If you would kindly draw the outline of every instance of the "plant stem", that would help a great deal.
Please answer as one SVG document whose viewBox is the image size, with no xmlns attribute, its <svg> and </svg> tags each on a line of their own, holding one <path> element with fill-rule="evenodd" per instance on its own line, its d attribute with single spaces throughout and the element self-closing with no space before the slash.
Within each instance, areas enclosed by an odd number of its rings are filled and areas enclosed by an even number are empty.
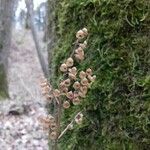
<svg viewBox="0 0 150 150">
<path fill-rule="evenodd" d="M 61 117 L 62 107 L 62 102 L 60 98 L 56 100 L 59 102 L 56 103 L 57 107 L 57 112 L 55 117 L 56 117 L 57 131 L 57 138 L 54 142 L 54 147 L 53 145 L 52 150 L 58 150 L 58 139 L 61 129 L 60 131 L 61 125 L 60 126 L 61 121 Z"/>
</svg>

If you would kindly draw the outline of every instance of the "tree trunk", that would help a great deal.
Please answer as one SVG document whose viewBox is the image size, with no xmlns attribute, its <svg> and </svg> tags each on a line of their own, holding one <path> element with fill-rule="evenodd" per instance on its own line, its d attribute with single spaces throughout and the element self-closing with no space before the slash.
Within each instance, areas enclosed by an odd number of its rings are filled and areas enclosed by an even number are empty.
<svg viewBox="0 0 150 150">
<path fill-rule="evenodd" d="M 15 2 L 11 0 L 0 0 L 0 97 L 4 97 L 8 96 L 7 79 L 6 74 L 7 76 L 7 70 L 8 60 L 7 60 L 9 52 L 11 39 L 11 29 L 13 13 L 14 9 L 13 10 Z"/>
<path fill-rule="evenodd" d="M 48 57 L 49 61 L 49 68 L 50 78 L 52 78 L 54 71 L 55 66 L 54 65 L 52 62 L 53 55 L 53 51 L 56 44 L 57 38 L 56 33 L 55 16 L 56 18 L 55 13 L 55 6 L 57 2 L 57 0 L 48 0 L 47 18 L 48 19 L 47 24 L 47 41 L 48 45 L 47 47 L 48 51 L 49 55 L 48 53 L 49 59 Z"/>
<path fill-rule="evenodd" d="M 28 13 L 29 13 L 30 21 L 30 25 L 32 33 L 36 48 L 40 62 L 41 66 L 45 76 L 48 77 L 48 68 L 46 64 L 45 60 L 41 52 L 41 48 L 40 46 L 38 37 L 36 29 L 34 22 L 34 18 L 33 13 L 34 15 L 33 8 L 33 0 L 25 0 Z"/>
</svg>

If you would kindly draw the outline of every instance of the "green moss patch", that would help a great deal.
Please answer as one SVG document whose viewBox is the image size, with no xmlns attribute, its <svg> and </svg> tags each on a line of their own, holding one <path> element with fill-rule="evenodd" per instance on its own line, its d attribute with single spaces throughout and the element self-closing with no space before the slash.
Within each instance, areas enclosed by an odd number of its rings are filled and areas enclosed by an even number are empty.
<svg viewBox="0 0 150 150">
<path fill-rule="evenodd" d="M 65 112 L 63 120 L 63 124 L 67 124 L 72 117 L 74 112 L 78 109 L 85 107 L 86 110 L 84 123 L 80 126 L 75 126 L 74 130 L 70 131 L 64 135 L 60 142 L 61 150 L 146 150 L 150 149 L 150 101 L 150 51 L 150 40 L 149 25 L 150 21 L 149 10 L 150 3 L 146 0 L 64 0 L 58 0 L 56 8 L 56 14 L 57 34 L 59 39 L 53 59 L 53 64 L 55 64 L 55 76 L 52 78 L 59 79 L 58 72 L 59 66 L 65 58 L 69 56 L 72 45 L 75 39 L 75 32 L 84 27 L 88 27 L 89 33 L 88 47 L 86 50 L 86 59 L 83 64 L 79 64 L 79 68 L 84 70 L 88 65 L 92 68 L 97 76 L 97 78 L 85 101 L 81 107 L 74 107 Z"/>
</svg>

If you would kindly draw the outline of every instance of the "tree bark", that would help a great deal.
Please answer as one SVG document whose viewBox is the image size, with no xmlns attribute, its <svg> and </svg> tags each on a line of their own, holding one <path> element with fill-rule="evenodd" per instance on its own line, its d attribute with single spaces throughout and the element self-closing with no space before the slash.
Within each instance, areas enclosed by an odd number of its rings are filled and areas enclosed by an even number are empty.
<svg viewBox="0 0 150 150">
<path fill-rule="evenodd" d="M 55 47 L 57 41 L 56 30 L 55 19 L 56 21 L 55 16 L 56 18 L 55 13 L 55 8 L 57 1 L 58 0 L 48 0 L 47 16 L 47 20 L 48 18 L 47 23 L 47 44 L 48 46 L 47 47 L 48 51 L 49 55 L 48 53 L 49 59 L 48 57 L 49 63 L 49 68 L 50 78 L 52 78 L 55 71 L 54 69 L 55 67 L 52 60 L 54 51 L 54 47 Z"/>
<path fill-rule="evenodd" d="M 3 97 L 8 96 L 7 78 L 6 75 L 7 77 L 8 59 L 9 51 L 11 42 L 11 38 L 12 28 L 11 29 L 12 24 L 12 20 L 14 9 L 14 5 L 16 1 L 8 0 L 0 0 L 0 97 Z"/>
<path fill-rule="evenodd" d="M 40 39 L 39 41 L 36 29 L 34 22 L 34 17 L 33 4 L 33 0 L 25 0 L 26 5 L 28 13 L 29 13 L 30 21 L 30 25 L 32 33 L 36 48 L 40 63 L 45 76 L 46 77 L 48 77 L 48 65 L 47 67 L 46 62 L 41 52 L 41 47 L 39 43 Z"/>
</svg>

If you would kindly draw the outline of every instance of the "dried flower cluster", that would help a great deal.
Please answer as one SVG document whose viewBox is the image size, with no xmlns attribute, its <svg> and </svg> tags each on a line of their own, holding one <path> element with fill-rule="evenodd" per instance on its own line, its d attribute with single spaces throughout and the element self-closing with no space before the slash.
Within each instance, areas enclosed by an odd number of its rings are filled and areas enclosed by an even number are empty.
<svg viewBox="0 0 150 150">
<path fill-rule="evenodd" d="M 58 107 L 58 109 L 60 109 L 59 105 L 65 109 L 69 108 L 73 105 L 78 105 L 82 103 L 83 98 L 85 98 L 89 88 L 94 81 L 96 77 L 93 73 L 92 69 L 90 68 L 87 69 L 83 71 L 84 70 L 80 71 L 79 72 L 75 66 L 74 67 L 75 61 L 80 62 L 85 59 L 84 58 L 84 51 L 87 46 L 87 41 L 85 40 L 88 34 L 88 32 L 86 28 L 81 29 L 83 30 L 79 30 L 76 34 L 76 43 L 74 51 L 73 49 L 73 54 L 68 58 L 65 61 L 60 67 L 60 72 L 64 73 L 63 74 L 63 80 L 61 80 L 58 86 L 58 89 L 53 89 L 51 85 L 49 83 L 47 79 L 43 79 L 41 83 L 42 90 L 43 95 L 45 96 L 47 100 L 53 100 L 57 103 Z M 52 115 L 49 119 L 49 116 L 44 122 L 46 125 L 50 130 L 50 137 L 53 141 L 54 140 L 58 138 L 57 127 L 59 128 L 59 125 L 56 124 L 60 121 L 54 121 L 56 120 Z M 83 113 L 79 113 L 75 116 L 74 120 L 77 124 L 81 124 L 83 119 Z"/>
<path fill-rule="evenodd" d="M 57 137 L 57 124 L 55 118 L 51 115 L 46 116 L 48 117 L 44 117 L 40 118 L 40 121 L 43 123 L 44 127 L 45 130 L 49 130 L 50 132 L 50 139 L 55 140 Z"/>
</svg>

